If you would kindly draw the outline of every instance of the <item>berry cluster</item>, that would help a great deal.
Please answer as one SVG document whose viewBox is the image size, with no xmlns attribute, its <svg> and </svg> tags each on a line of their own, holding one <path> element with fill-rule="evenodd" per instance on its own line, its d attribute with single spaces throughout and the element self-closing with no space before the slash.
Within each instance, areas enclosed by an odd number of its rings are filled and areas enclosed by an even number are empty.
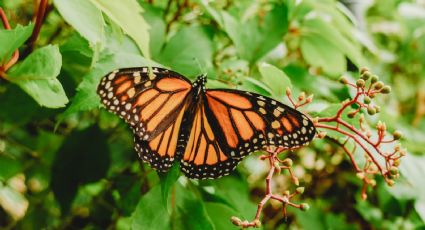
<svg viewBox="0 0 425 230">
<path fill-rule="evenodd" d="M 314 119 L 315 126 L 321 130 L 319 137 L 324 138 L 326 134 L 325 130 L 333 130 L 342 134 L 346 137 L 343 141 L 337 140 L 338 142 L 350 158 L 359 178 L 363 181 L 362 198 L 366 200 L 367 196 L 366 192 L 368 185 L 373 187 L 377 184 L 373 177 L 377 174 L 381 174 L 384 178 L 387 184 L 391 186 L 394 184 L 394 179 L 399 178 L 398 167 L 400 163 L 400 158 L 406 155 L 406 150 L 402 149 L 399 143 L 395 143 L 402 137 L 401 131 L 395 131 L 389 135 L 385 122 L 378 121 L 374 129 L 368 124 L 365 118 L 366 113 L 372 116 L 381 111 L 381 107 L 374 103 L 373 99 L 380 94 L 389 94 L 392 88 L 380 81 L 378 76 L 373 74 L 367 68 L 362 68 L 360 72 L 360 78 L 354 82 L 350 82 L 346 77 L 341 77 L 340 82 L 356 90 L 354 98 L 343 101 L 340 108 L 334 116 L 317 118 Z M 366 163 L 361 168 L 354 159 L 353 155 L 358 147 L 361 148 L 365 154 Z M 353 122 L 348 122 L 342 117 L 343 112 L 347 114 L 348 119 L 358 119 L 359 128 L 352 126 Z M 355 141 L 354 149 L 350 150 L 345 145 L 350 141 Z M 393 149 L 390 151 L 384 151 L 383 145 L 387 145 Z"/>
<path fill-rule="evenodd" d="M 373 99 L 380 94 L 389 94 L 392 88 L 380 81 L 378 76 L 373 74 L 367 68 L 362 68 L 360 72 L 360 78 L 354 82 L 350 82 L 346 77 L 341 77 L 340 82 L 354 89 L 356 92 L 352 99 L 348 99 L 342 102 L 340 107 L 333 116 L 325 117 L 317 117 L 312 120 L 318 130 L 316 138 L 328 138 L 339 144 L 349 157 L 356 171 L 357 177 L 361 179 L 363 183 L 361 194 L 362 199 L 367 199 L 366 188 L 376 186 L 376 180 L 373 178 L 378 174 L 382 175 L 388 185 L 392 186 L 399 175 L 400 158 L 406 155 L 406 150 L 402 149 L 400 144 L 396 143 L 402 136 L 401 131 L 395 131 L 389 135 L 385 122 L 380 121 L 372 128 L 368 123 L 365 117 L 366 113 L 371 116 L 381 111 L 381 107 L 375 104 Z M 292 171 L 292 160 L 288 158 L 282 160 L 278 157 L 281 152 L 289 149 L 280 148 L 265 150 L 269 154 L 260 156 L 260 160 L 268 160 L 269 168 L 266 180 L 266 189 L 264 198 L 259 203 L 255 217 L 253 221 L 242 220 L 237 217 L 231 217 L 232 223 L 243 228 L 261 226 L 260 216 L 264 206 L 270 200 L 275 200 L 281 203 L 283 216 L 286 217 L 286 208 L 289 206 L 305 211 L 309 209 L 308 204 L 304 203 L 298 204 L 291 202 L 292 198 L 304 192 L 304 187 L 299 187 L 299 181 Z M 271 182 L 274 175 L 280 174 L 282 170 L 287 170 L 293 183 L 297 188 L 293 192 L 285 191 L 281 194 L 273 194 L 272 189 Z M 298 95 L 297 99 L 293 99 L 291 90 L 287 89 L 286 94 L 294 108 L 299 108 L 312 102 L 313 95 L 307 96 L 303 91 Z M 360 166 L 353 156 L 358 147 L 364 151 L 365 163 Z M 342 134 L 345 138 L 336 140 L 328 136 L 326 130 L 332 130 Z M 384 151 L 383 145 L 392 147 L 391 151 Z M 350 150 L 347 145 L 350 141 L 354 144 L 354 148 Z M 358 121 L 352 122 L 348 122 L 348 119 L 358 119 Z M 351 125 L 356 122 L 358 122 L 358 126 Z"/>
</svg>

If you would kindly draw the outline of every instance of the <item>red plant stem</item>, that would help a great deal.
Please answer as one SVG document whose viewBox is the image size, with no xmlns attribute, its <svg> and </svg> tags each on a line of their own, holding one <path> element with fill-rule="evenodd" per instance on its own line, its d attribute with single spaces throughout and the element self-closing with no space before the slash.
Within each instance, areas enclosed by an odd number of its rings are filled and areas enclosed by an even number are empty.
<svg viewBox="0 0 425 230">
<path fill-rule="evenodd" d="M 287 96 L 294 108 L 297 108 L 297 106 L 295 102 L 293 100 L 290 94 L 287 93 Z"/>
<path fill-rule="evenodd" d="M 13 54 L 11 59 L 5 64 L 1 67 L 0 66 L 0 71 L 4 71 L 4 72 L 8 70 L 10 68 L 18 61 L 19 57 L 19 50 L 17 50 L 19 49 L 15 50 Z"/>
<path fill-rule="evenodd" d="M 10 30 L 11 28 L 5 13 L 3 9 L 0 6 L 0 15 L 3 25 L 6 30 Z"/>
<path fill-rule="evenodd" d="M 19 58 L 19 51 L 18 49 L 14 51 L 14 52 L 11 59 L 6 63 L 4 65 L 0 66 L 0 77 L 1 77 L 5 78 L 4 73 L 5 72 L 17 62 Z M 11 28 L 5 13 L 1 7 L 0 8 L 0 15 L 3 25 L 6 30 L 10 30 Z"/>
<path fill-rule="evenodd" d="M 258 203 L 257 211 L 254 220 L 250 222 L 244 222 L 239 225 L 244 228 L 249 227 L 258 227 L 256 222 L 260 220 L 260 216 L 263 210 L 265 204 L 271 199 L 277 200 L 283 204 L 283 212 L 286 217 L 286 205 L 288 205 L 297 208 L 301 208 L 301 205 L 296 204 L 292 203 L 289 199 L 299 193 L 292 194 L 283 196 L 273 194 L 271 181 L 273 176 L 276 171 L 275 161 L 282 162 L 276 155 L 283 150 L 288 150 L 283 148 L 279 148 L 274 151 L 267 150 L 270 155 L 261 157 L 264 159 L 268 158 L 270 166 L 270 168 L 266 178 L 266 189 L 264 198 Z M 293 178 L 292 172 L 290 167 L 278 166 L 288 170 Z"/>
<path fill-rule="evenodd" d="M 359 139 L 355 136 L 348 132 L 336 127 L 318 123 L 320 124 L 316 124 L 316 127 L 323 128 L 331 130 L 334 130 L 349 137 L 355 141 L 368 155 L 377 167 L 382 174 L 383 175 L 385 175 L 386 171 L 385 173 L 384 171 L 378 162 L 373 155 Z"/>
<path fill-rule="evenodd" d="M 381 151 L 378 147 L 379 146 L 375 146 L 375 144 L 368 138 L 351 125 L 346 122 L 340 118 L 339 117 L 336 121 L 352 131 L 357 135 L 360 137 L 369 144 L 375 147 L 375 149 L 380 156 L 386 157 Z"/>
<path fill-rule="evenodd" d="M 358 103 L 358 99 L 361 94 L 362 96 L 362 92 L 358 89 L 355 97 L 351 100 L 343 104 L 343 106 L 338 110 L 336 115 L 334 117 L 324 118 L 320 118 L 319 117 L 318 122 L 335 122 L 339 125 L 340 124 L 342 125 L 353 132 L 369 144 L 374 147 L 378 154 L 384 157 L 386 157 L 380 150 L 378 147 L 379 143 L 380 143 L 379 138 L 377 143 L 372 143 L 369 138 L 368 138 L 363 134 L 351 125 L 341 119 L 341 116 L 343 112 L 347 107 L 352 105 L 353 104 Z M 340 130 L 335 130 L 338 131 Z"/>
<path fill-rule="evenodd" d="M 32 34 L 29 40 L 28 41 L 29 48 L 28 49 L 32 50 L 35 43 L 37 39 L 40 32 L 41 28 L 44 18 L 48 2 L 47 0 L 40 0 L 40 3 L 37 12 L 37 14 L 34 29 Z"/>
<path fill-rule="evenodd" d="M 352 153 L 353 152 L 354 154 L 355 149 L 351 152 L 349 151 L 345 145 L 341 145 L 341 146 L 348 156 L 349 156 L 350 160 L 352 163 L 354 167 L 357 172 L 361 172 L 361 170 L 359 166 L 357 164 Z"/>
</svg>

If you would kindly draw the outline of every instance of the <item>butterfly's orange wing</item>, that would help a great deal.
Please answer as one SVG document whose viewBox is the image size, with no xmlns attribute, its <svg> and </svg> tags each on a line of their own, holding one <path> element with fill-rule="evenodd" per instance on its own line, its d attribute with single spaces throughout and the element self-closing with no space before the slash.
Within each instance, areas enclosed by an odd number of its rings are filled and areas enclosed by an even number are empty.
<svg viewBox="0 0 425 230">
<path fill-rule="evenodd" d="M 240 158 L 258 149 L 281 147 L 287 149 L 293 149 L 309 143 L 313 138 L 315 134 L 315 128 L 310 119 L 300 112 L 273 99 L 253 93 L 243 91 L 226 89 L 214 90 L 206 91 L 206 101 L 209 112 L 207 116 L 209 120 L 213 125 L 221 147 L 226 155 L 233 158 Z"/>
<path fill-rule="evenodd" d="M 220 89 L 216 90 L 207 90 L 202 99 L 197 104 L 191 123 L 184 124 L 191 129 L 182 132 L 183 135 L 187 135 L 186 148 L 182 157 L 181 167 L 186 176 L 197 179 L 214 178 L 229 174 L 244 157 L 254 151 L 266 148 L 276 148 L 293 149 L 309 143 L 315 134 L 315 129 L 311 121 L 303 114 L 298 111 L 270 98 L 256 94 L 237 90 Z"/>
<path fill-rule="evenodd" d="M 180 139 L 180 135 L 184 112 L 185 112 L 185 107 L 179 112 L 177 117 L 173 123 L 165 130 L 160 133 L 156 137 L 151 140 L 144 140 L 135 134 L 134 137 L 135 145 L 135 149 L 141 159 L 149 164 L 153 168 L 159 171 L 163 172 L 167 171 L 172 165 L 175 159 L 180 157 L 183 149 L 179 143 Z"/>
<path fill-rule="evenodd" d="M 97 91 L 101 98 L 101 101 L 107 109 L 121 117 L 131 125 L 137 135 L 144 140 L 151 140 L 155 138 L 169 127 L 175 121 L 182 110 L 192 86 L 188 80 L 179 74 L 165 69 L 153 67 L 151 75 L 148 72 L 148 67 L 134 68 L 121 69 L 110 73 L 102 79 Z"/>
<path fill-rule="evenodd" d="M 216 135 L 214 130 L 207 118 L 205 106 L 201 104 L 195 108 L 195 113 L 193 118 L 190 123 L 187 123 L 187 127 L 192 127 L 184 133 L 187 133 L 186 144 L 182 158 L 180 167 L 187 177 L 196 179 L 217 178 L 230 173 L 237 165 L 241 159 L 233 159 L 227 155 L 219 144 L 218 136 Z"/>
<path fill-rule="evenodd" d="M 149 75 L 148 68 L 145 67 L 141 68 L 132 68 L 122 69 L 112 72 L 103 78 L 98 88 L 98 93 L 101 97 L 101 101 L 108 110 L 118 115 L 131 125 L 134 133 L 135 148 L 142 160 L 148 163 L 154 168 L 160 171 L 167 171 L 172 164 L 175 158 L 179 156 L 177 145 L 186 105 L 190 99 L 189 93 L 192 87 L 189 81 L 179 74 L 165 69 L 153 67 L 151 75 Z"/>
</svg>

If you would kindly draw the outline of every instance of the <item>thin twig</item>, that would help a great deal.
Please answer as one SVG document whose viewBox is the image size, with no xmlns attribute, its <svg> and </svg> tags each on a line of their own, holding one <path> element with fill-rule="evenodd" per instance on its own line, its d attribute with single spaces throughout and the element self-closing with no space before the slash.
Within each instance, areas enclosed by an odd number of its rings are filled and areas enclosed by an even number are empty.
<svg viewBox="0 0 425 230">
<path fill-rule="evenodd" d="M 19 51 L 20 50 L 16 49 L 13 54 L 10 60 L 1 66 L 0 67 L 0 77 L 6 79 L 6 75 L 5 72 L 17 62 L 19 58 Z M 6 30 L 10 30 L 11 28 L 9 22 L 5 13 L 1 7 L 0 8 L 0 15 L 2 22 L 3 26 Z"/>
<path fill-rule="evenodd" d="M 6 15 L 3 9 L 0 6 L 0 15 L 3 25 L 3 26 L 6 30 L 10 30 L 11 28 Z"/>
<path fill-rule="evenodd" d="M 28 45 L 27 52 L 24 53 L 28 53 L 32 51 L 36 42 L 42 26 L 45 16 L 46 9 L 48 4 L 48 0 L 40 0 L 40 4 L 39 4 L 36 16 L 34 28 L 33 32 L 31 36 L 27 42 Z"/>
<path fill-rule="evenodd" d="M 184 1 L 181 5 L 179 1 L 180 0 L 176 0 L 177 9 L 171 20 L 167 23 L 166 28 L 166 32 L 168 32 L 170 30 L 171 24 L 175 22 L 179 19 L 184 8 L 188 6 L 189 5 L 189 1 L 188 0 L 184 0 Z"/>
</svg>

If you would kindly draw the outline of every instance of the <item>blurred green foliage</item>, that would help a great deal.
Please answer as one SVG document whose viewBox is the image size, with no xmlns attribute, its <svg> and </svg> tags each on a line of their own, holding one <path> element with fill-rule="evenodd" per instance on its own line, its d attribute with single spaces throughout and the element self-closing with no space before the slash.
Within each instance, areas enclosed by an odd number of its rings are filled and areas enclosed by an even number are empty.
<svg viewBox="0 0 425 230">
<path fill-rule="evenodd" d="M 263 229 L 425 229 L 425 211 L 425 119 L 425 2 L 418 0 L 337 1 L 333 0 L 274 1 L 222 0 L 211 2 L 204 0 L 107 1 L 103 0 L 77 1 L 49 0 L 50 6 L 34 51 L 20 60 L 7 74 L 6 80 L 0 78 L 0 229 L 232 229 L 231 215 L 252 220 L 256 210 L 256 204 L 264 195 L 264 178 L 268 166 L 255 155 L 246 158 L 235 173 L 217 180 L 192 181 L 180 175 L 177 165 L 168 174 L 160 175 L 139 161 L 133 147 L 131 132 L 123 122 L 100 107 L 96 87 L 101 77 L 115 68 L 152 65 L 168 67 L 193 79 L 197 74 L 208 72 L 208 87 L 235 88 L 257 92 L 285 102 L 285 86 L 291 86 L 294 92 L 304 91 L 315 96 L 315 101 L 306 109 L 313 114 L 333 113 L 338 102 L 354 94 L 336 81 L 341 75 L 356 77 L 358 67 L 366 65 L 395 90 L 388 96 L 377 99 L 382 108 L 381 114 L 368 118 L 372 123 L 378 120 L 386 121 L 389 130 L 401 129 L 405 135 L 402 142 L 410 154 L 403 159 L 400 168 L 402 175 L 394 187 L 388 187 L 380 180 L 365 202 L 360 199 L 361 184 L 343 151 L 328 140 L 315 140 L 310 146 L 288 154 L 295 162 L 295 173 L 307 189 L 301 198 L 312 206 L 308 212 L 290 209 L 288 219 L 282 219 L 281 206 L 272 204 L 266 207 L 263 218 Z M 33 0 L 1 0 L 0 6 L 4 9 L 12 27 L 10 31 L 0 28 L 0 64 L 6 63 L 15 49 L 26 50 L 25 42 L 32 32 Z M 274 189 L 279 192 L 294 188 L 287 175 L 279 175 L 274 180 Z M 362 153 L 357 152 L 356 157 L 361 159 Z"/>
</svg>

